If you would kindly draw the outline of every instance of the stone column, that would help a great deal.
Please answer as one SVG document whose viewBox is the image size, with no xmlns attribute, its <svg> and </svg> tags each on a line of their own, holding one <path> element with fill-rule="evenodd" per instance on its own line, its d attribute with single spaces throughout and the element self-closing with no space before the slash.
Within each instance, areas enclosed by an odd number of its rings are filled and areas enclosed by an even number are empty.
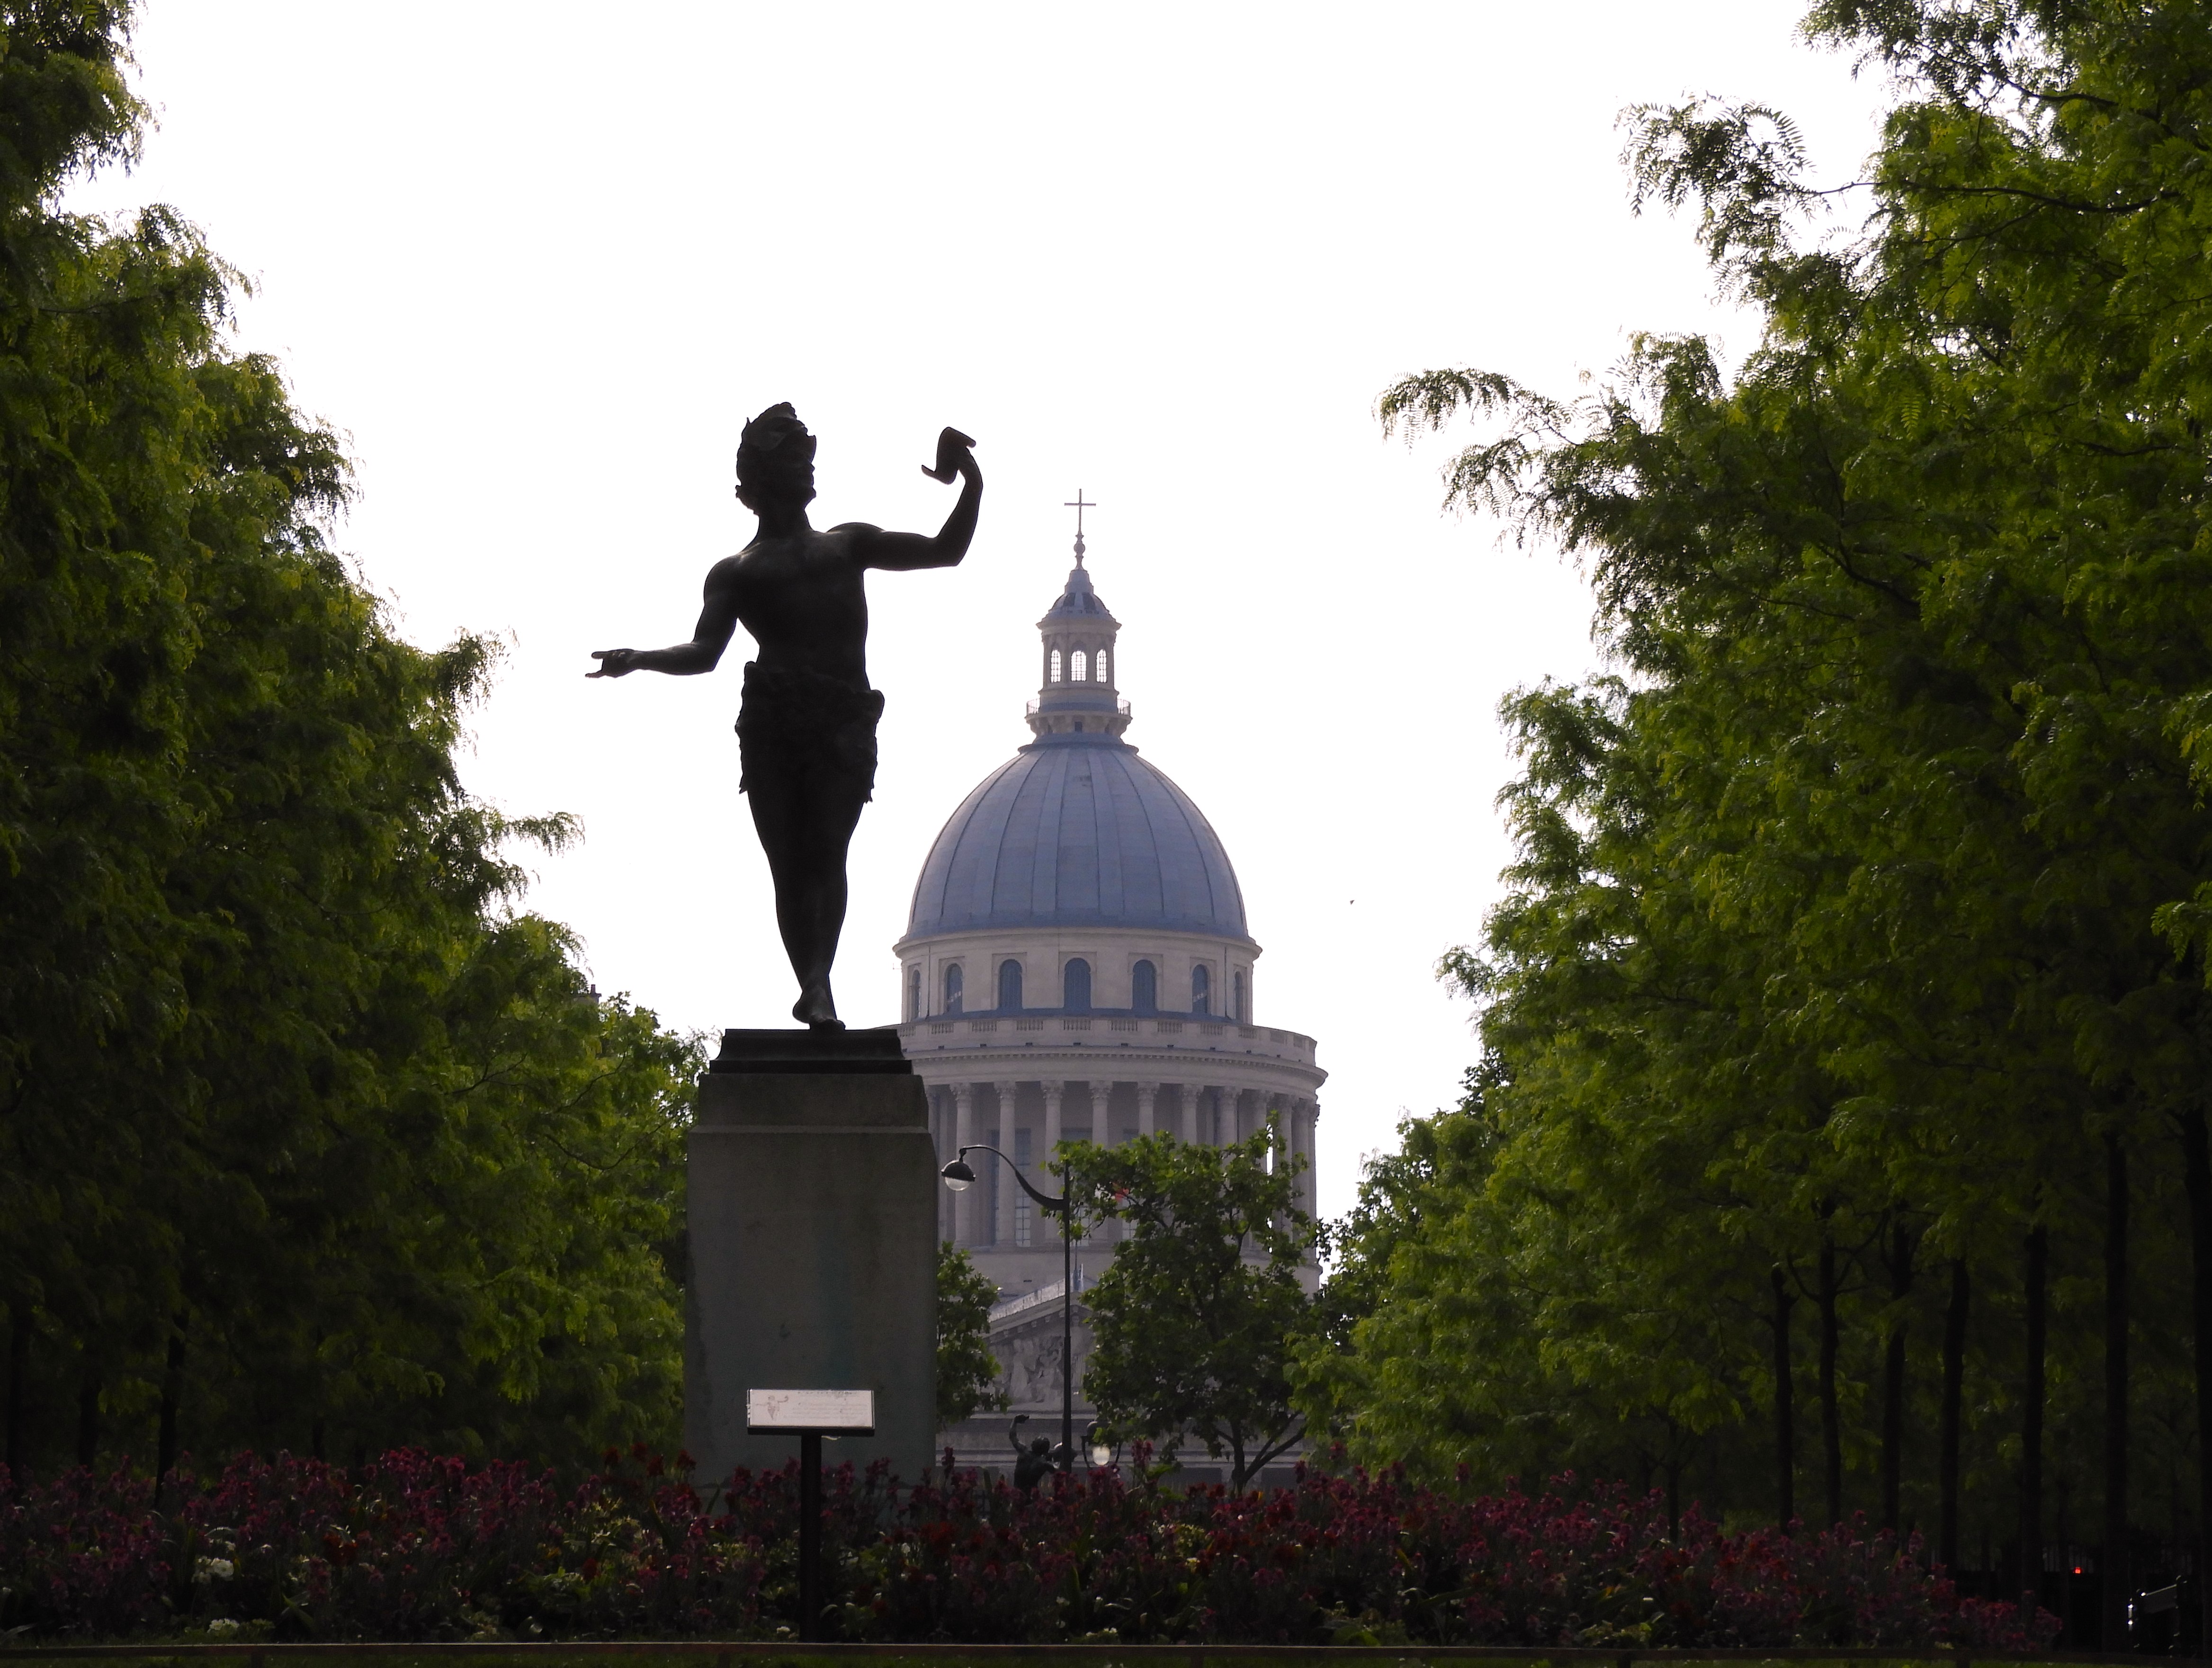
<svg viewBox="0 0 2212 1668">
<path fill-rule="evenodd" d="M 954 1196 L 954 1241 L 962 1246 L 973 1246 L 976 1242 L 977 1206 L 981 1190 L 972 1185 Z M 955 1150 L 975 1142 L 974 1111 L 975 1083 L 962 1081 L 951 1085 L 955 1110 Z"/>
<path fill-rule="evenodd" d="M 1007 1248 L 1013 1245 L 1013 1205 L 1020 1187 L 997 1159 L 989 1160 L 995 1198 L 992 1244 Z M 1017 1085 L 1013 1081 L 1002 1081 L 993 1083 L 999 1105 L 999 1140 L 994 1143 L 1012 1159 L 1013 1148 Z"/>
<path fill-rule="evenodd" d="M 1294 1168 L 1296 1160 L 1296 1133 L 1289 1098 L 1279 1094 L 1263 1093 L 1262 1099 L 1265 1121 L 1271 1132 L 1274 1161 L 1279 1171 L 1284 1166 Z M 1294 1209 L 1302 1209 L 1297 1181 L 1294 1178 L 1289 1189 L 1291 1202 Z"/>
<path fill-rule="evenodd" d="M 1158 1082 L 1139 1082 L 1135 1085 L 1139 1137 L 1150 1137 L 1155 1134 L 1155 1103 L 1160 1086 Z"/>
<path fill-rule="evenodd" d="M 1063 1123 L 1062 1111 L 1063 1098 L 1066 1085 L 1063 1080 L 1041 1082 L 1044 1103 L 1043 1149 L 1038 1159 L 1040 1172 L 1048 1165 L 1062 1138 Z M 1056 1190 L 1040 1182 L 1039 1185 L 1048 1191 Z"/>
<path fill-rule="evenodd" d="M 1298 1180 L 1300 1208 L 1310 1215 L 1315 1212 L 1316 1196 L 1316 1144 L 1315 1141 L 1317 1104 L 1310 1100 L 1302 1100 L 1297 1105 L 1292 1123 L 1297 1133 L 1300 1156 L 1305 1160 L 1307 1167 Z"/>
<path fill-rule="evenodd" d="M 1227 1143 L 1233 1123 L 1234 1091 L 1225 1085 L 1211 1086 L 1214 1098 L 1214 1118 L 1212 1134 L 1212 1144 L 1220 1148 Z"/>
<path fill-rule="evenodd" d="M 929 1090 L 930 1112 L 933 1162 L 939 1169 L 951 1159 L 952 1127 L 950 1098 L 935 1087 Z M 939 1182 L 937 1215 L 939 1240 L 954 1239 L 957 1234 L 953 1215 L 958 1196 Z"/>
<path fill-rule="evenodd" d="M 1186 1082 L 1177 1085 L 1181 1103 L 1181 1139 L 1186 1145 L 1196 1145 L 1198 1141 L 1198 1102 L 1200 1092 L 1198 1085 Z"/>
</svg>

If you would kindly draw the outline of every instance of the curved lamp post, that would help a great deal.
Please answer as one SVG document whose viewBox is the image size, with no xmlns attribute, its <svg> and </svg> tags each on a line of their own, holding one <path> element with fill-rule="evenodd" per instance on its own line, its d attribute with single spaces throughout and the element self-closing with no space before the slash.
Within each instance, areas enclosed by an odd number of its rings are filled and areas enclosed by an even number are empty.
<svg viewBox="0 0 2212 1668">
<path fill-rule="evenodd" d="M 1075 1462 L 1073 1420 L 1072 1342 L 1073 1290 L 1072 1270 L 1072 1215 L 1067 1197 L 1045 1195 L 1028 1181 L 1015 1161 L 996 1147 L 981 1143 L 961 1147 L 954 1160 L 943 1166 L 940 1175 L 950 1190 L 962 1192 L 977 1180 L 975 1171 L 967 1161 L 967 1154 L 975 1151 L 989 1152 L 1005 1162 L 1023 1190 L 1048 1214 L 1058 1214 L 1061 1222 L 1063 1248 L 1062 1433 L 1059 1459 L 1061 1470 L 1072 1470 Z"/>
</svg>

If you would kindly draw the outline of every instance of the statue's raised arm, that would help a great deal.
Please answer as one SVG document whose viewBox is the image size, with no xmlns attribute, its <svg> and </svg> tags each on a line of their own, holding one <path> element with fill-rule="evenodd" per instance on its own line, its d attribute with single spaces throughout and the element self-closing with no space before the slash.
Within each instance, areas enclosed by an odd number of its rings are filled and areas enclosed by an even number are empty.
<svg viewBox="0 0 2212 1668">
<path fill-rule="evenodd" d="M 963 483 L 960 496 L 936 537 L 884 531 L 862 524 L 851 524 L 848 529 L 855 535 L 854 556 L 862 567 L 891 570 L 908 570 L 957 565 L 969 550 L 976 526 L 983 480 L 973 454 L 974 440 L 950 426 L 939 433 L 936 466 L 922 465 L 922 472 L 948 485 L 957 478 Z"/>
<path fill-rule="evenodd" d="M 949 427 L 941 431 L 933 478 L 963 483 L 959 498 L 937 536 L 891 533 L 860 522 L 816 531 L 809 521 L 816 441 L 787 404 L 773 406 L 746 425 L 737 457 L 737 496 L 760 518 L 758 533 L 743 551 L 716 563 L 707 576 L 702 613 L 690 642 L 658 649 L 595 650 L 596 678 L 618 678 L 640 669 L 685 676 L 713 670 L 741 624 L 758 643 L 757 658 L 747 663 L 739 721 L 741 782 L 774 879 L 779 928 L 801 989 L 793 1016 L 814 1027 L 839 1027 L 829 979 L 846 909 L 845 856 L 863 804 L 872 796 L 882 696 L 867 685 L 866 569 L 911 569 L 957 565 L 975 536 L 982 482 L 969 437 Z"/>
</svg>

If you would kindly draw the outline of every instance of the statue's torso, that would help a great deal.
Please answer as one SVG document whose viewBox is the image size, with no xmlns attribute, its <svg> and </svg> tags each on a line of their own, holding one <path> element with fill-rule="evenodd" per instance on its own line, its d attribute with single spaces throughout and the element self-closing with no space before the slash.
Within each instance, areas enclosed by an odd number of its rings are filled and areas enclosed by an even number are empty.
<svg viewBox="0 0 2212 1668">
<path fill-rule="evenodd" d="M 854 552 L 860 529 L 841 527 L 760 539 L 717 565 L 708 580 L 710 593 L 725 587 L 738 618 L 758 645 L 757 661 L 764 667 L 806 670 L 865 687 L 866 683 L 865 648 L 867 623 L 864 570 Z"/>
</svg>

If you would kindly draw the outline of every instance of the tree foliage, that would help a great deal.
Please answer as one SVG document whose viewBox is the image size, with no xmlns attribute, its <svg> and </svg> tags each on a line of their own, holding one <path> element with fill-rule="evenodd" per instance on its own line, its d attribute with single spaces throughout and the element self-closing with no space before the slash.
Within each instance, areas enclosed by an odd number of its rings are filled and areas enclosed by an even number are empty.
<svg viewBox="0 0 2212 1668">
<path fill-rule="evenodd" d="M 1297 1442 L 1304 1424 L 1290 1404 L 1289 1354 L 1292 1337 L 1306 1325 L 1309 1299 L 1300 1278 L 1312 1232 L 1295 1204 L 1294 1169 L 1273 1128 L 1219 1148 L 1153 1135 L 1109 1148 L 1078 1142 L 1062 1148 L 1070 1198 L 1079 1218 L 1121 1221 L 1130 1230 L 1105 1274 L 1085 1294 L 1095 1340 L 1083 1387 L 1107 1426 L 1127 1436 L 1159 1439 L 1170 1458 L 1178 1442 L 1194 1436 L 1212 1457 L 1231 1458 L 1232 1487 L 1239 1489 Z"/>
<path fill-rule="evenodd" d="M 989 1344 L 990 1312 L 999 1297 L 996 1284 L 976 1269 L 967 1250 L 949 1241 L 939 1242 L 936 1281 L 936 1421 L 940 1431 L 985 1410 L 1003 1410 L 1008 1404 L 1002 1369 Z"/>
<path fill-rule="evenodd" d="M 22 0 L 0 6 L 0 1300 L 10 1315 L 9 1462 L 255 1440 L 315 1450 L 419 1440 L 477 1452 L 579 1453 L 614 1435 L 669 1435 L 678 1397 L 679 1311 L 669 1269 L 680 1229 L 680 1132 L 693 1045 L 588 988 L 567 934 L 513 907 L 525 877 L 507 851 L 570 837 L 563 819 L 507 820 L 462 790 L 453 762 L 467 707 L 489 686 L 491 645 L 470 636 L 434 652 L 407 645 L 326 539 L 350 477 L 336 434 L 294 410 L 276 364 L 226 345 L 235 277 L 169 208 L 109 222 L 58 208 L 70 177 L 135 157 L 145 116 L 123 80 L 129 6 L 116 0 Z"/>
<path fill-rule="evenodd" d="M 1947 1561 L 1974 1523 L 2032 1549 L 2050 1517 L 2038 1458 L 2049 1446 L 2079 1524 L 2150 1494 L 2176 1540 L 2201 1528 L 2212 1493 L 2212 1178 L 2205 1161 L 2212 829 L 2204 799 L 2212 679 L 2208 458 L 2212 15 L 2197 5 L 1830 0 L 1808 22 L 1816 39 L 1863 51 L 1900 89 L 1869 173 L 1872 210 L 1857 234 L 1801 242 L 1818 204 L 1796 131 L 1774 111 L 1705 102 L 1631 113 L 1637 202 L 1700 206 L 1699 235 L 1724 282 L 1765 311 L 1765 339 L 1731 376 L 1702 340 L 1646 337 L 1595 393 L 1557 401 L 1488 370 L 1424 372 L 1383 393 L 1386 427 L 1483 426 L 1445 472 L 1448 500 L 1561 545 L 1590 576 L 1609 675 L 1520 692 L 1504 709 L 1524 770 L 1503 801 L 1519 846 L 1504 903 L 1441 971 L 1477 1003 L 1490 1064 L 1467 1102 L 1371 1178 L 1343 1251 L 1341 1317 L 1301 1355 L 1301 1397 L 1362 1454 L 1498 1476 L 1572 1463 L 1691 1486 L 1740 1512 L 1878 1513 L 1942 1525 Z M 2115 1208 L 2130 1203 L 2135 1311 L 2191 1320 L 2132 1329 L 2106 1296 Z"/>
</svg>

